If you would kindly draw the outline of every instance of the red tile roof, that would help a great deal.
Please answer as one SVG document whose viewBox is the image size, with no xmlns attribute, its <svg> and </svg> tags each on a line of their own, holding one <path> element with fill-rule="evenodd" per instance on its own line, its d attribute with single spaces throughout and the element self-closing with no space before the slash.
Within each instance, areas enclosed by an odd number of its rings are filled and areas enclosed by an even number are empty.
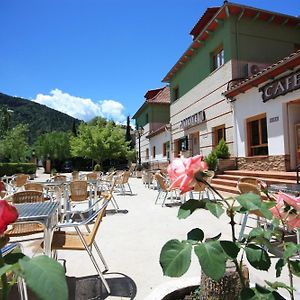
<svg viewBox="0 0 300 300">
<path fill-rule="evenodd" d="M 257 86 L 285 72 L 290 69 L 300 66 L 300 49 L 290 55 L 275 63 L 271 65 L 259 72 L 254 75 L 231 86 L 224 94 L 228 98 L 232 98 L 241 93 L 243 93 L 248 90 L 255 86 Z"/>
<path fill-rule="evenodd" d="M 160 90 L 156 93 L 152 93 L 155 95 L 151 98 L 146 98 L 146 102 L 149 103 L 170 103 L 170 90 L 169 86 L 165 86 L 164 88 L 153 90 L 148 91 L 145 96 L 151 91 L 155 91 Z"/>
</svg>

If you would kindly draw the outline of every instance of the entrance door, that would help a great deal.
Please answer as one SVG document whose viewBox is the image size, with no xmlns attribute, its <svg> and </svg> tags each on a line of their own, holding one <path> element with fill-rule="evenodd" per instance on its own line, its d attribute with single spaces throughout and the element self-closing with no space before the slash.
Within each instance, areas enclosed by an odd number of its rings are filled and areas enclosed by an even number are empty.
<svg viewBox="0 0 300 300">
<path fill-rule="evenodd" d="M 200 153 L 199 136 L 199 132 L 197 132 L 192 134 L 192 156 L 199 155 Z"/>
</svg>

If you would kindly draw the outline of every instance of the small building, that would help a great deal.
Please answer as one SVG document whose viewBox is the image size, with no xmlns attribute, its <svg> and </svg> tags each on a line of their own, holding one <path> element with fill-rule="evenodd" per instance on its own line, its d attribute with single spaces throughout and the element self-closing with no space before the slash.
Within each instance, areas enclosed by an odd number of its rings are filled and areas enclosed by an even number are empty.
<svg viewBox="0 0 300 300">
<path fill-rule="evenodd" d="M 247 78 L 300 48 L 300 18 L 250 7 L 225 1 L 223 6 L 208 8 L 191 31 L 192 41 L 189 46 L 163 79 L 163 82 L 169 83 L 171 96 L 170 113 L 170 121 L 172 158 L 181 155 L 188 157 L 199 154 L 208 155 L 223 137 L 226 141 L 232 156 L 240 155 L 236 152 L 233 104 L 222 94 L 228 89 L 228 85 Z"/>
<path fill-rule="evenodd" d="M 142 126 L 143 130 L 143 133 L 140 138 L 139 142 L 137 139 L 136 144 L 138 146 L 140 142 L 141 160 L 142 163 L 149 163 L 154 168 L 159 168 L 165 166 L 168 162 L 170 155 L 170 131 L 168 130 L 168 126 L 170 118 L 170 91 L 168 86 L 166 86 L 161 88 L 149 90 L 144 96 L 145 100 L 143 104 L 132 118 L 135 119 L 137 128 Z"/>
<path fill-rule="evenodd" d="M 224 94 L 233 106 L 234 116 L 236 147 L 236 151 L 239 169 L 258 170 L 268 170 L 287 171 L 295 169 L 296 165 L 300 163 L 300 50 L 286 57 L 251 77 L 238 83 L 230 87 Z"/>
</svg>

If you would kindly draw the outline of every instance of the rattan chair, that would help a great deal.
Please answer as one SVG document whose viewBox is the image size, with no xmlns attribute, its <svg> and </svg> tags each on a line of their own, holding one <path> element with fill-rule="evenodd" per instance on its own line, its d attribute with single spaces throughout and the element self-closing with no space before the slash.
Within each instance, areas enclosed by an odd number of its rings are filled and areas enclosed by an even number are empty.
<svg viewBox="0 0 300 300">
<path fill-rule="evenodd" d="M 27 222 L 23 223 L 18 223 L 12 224 L 12 227 L 5 232 L 5 235 L 9 237 L 17 237 L 29 235 L 42 232 L 44 231 L 44 226 L 39 223 L 30 223 Z M 29 190 L 31 191 L 24 191 L 16 193 L 11 196 L 12 202 L 14 204 L 27 203 L 40 202 L 45 201 L 44 197 L 42 192 L 38 191 L 33 191 Z"/>
<path fill-rule="evenodd" d="M 144 170 L 142 173 L 142 181 L 145 186 L 148 186 L 149 189 L 151 187 L 149 186 L 153 184 L 153 180 L 154 178 L 153 174 L 149 171 Z"/>
<path fill-rule="evenodd" d="M 249 215 L 250 214 L 255 215 L 257 226 L 260 226 L 262 222 L 263 217 L 259 211 L 260 210 L 253 210 L 243 216 L 243 219 L 241 223 L 241 228 L 239 236 L 239 240 L 241 240 L 243 237 Z M 258 195 L 260 197 L 261 197 L 261 193 L 257 186 L 251 183 L 245 182 L 238 182 L 237 187 L 240 194 L 244 194 L 251 193 Z M 266 223 L 265 221 L 262 223 Z"/>
<path fill-rule="evenodd" d="M 176 189 L 170 189 L 170 185 L 166 182 L 166 178 L 159 172 L 158 171 L 155 175 L 155 180 L 157 181 L 158 187 L 158 194 L 155 203 L 156 205 L 162 194 L 164 194 L 163 203 L 162 201 L 162 206 L 164 206 L 168 195 L 169 195 L 170 192 L 172 195 L 171 199 L 173 199 L 173 193 L 177 194 L 176 193 Z"/>
<path fill-rule="evenodd" d="M 95 172 L 91 172 L 93 173 L 87 173 L 86 175 L 86 179 L 89 180 L 97 180 L 98 178 L 98 174 Z"/>
<path fill-rule="evenodd" d="M 66 250 L 87 251 L 88 254 L 94 266 L 108 293 L 110 293 L 110 289 L 106 280 L 92 252 L 92 247 L 94 247 L 105 268 L 104 272 L 108 271 L 108 267 L 100 250 L 95 240 L 95 238 L 109 202 L 110 198 L 109 196 L 103 203 L 100 208 L 95 211 L 91 214 L 86 214 L 90 216 L 85 219 L 83 218 L 80 222 L 72 221 L 68 223 L 63 223 L 57 226 L 59 230 L 54 232 L 52 243 L 52 251 L 62 250 Z M 74 228 L 76 231 L 67 231 L 61 230 L 65 228 Z M 93 220 L 94 222 L 93 228 L 90 230 L 88 226 Z M 86 228 L 86 232 L 82 232 L 81 227 Z"/>
<path fill-rule="evenodd" d="M 29 179 L 29 176 L 25 174 L 19 174 L 15 175 L 11 182 L 11 183 L 13 187 L 14 192 L 20 191 L 24 190 L 24 186 L 26 182 L 27 183 Z"/>
<path fill-rule="evenodd" d="M 78 171 L 74 171 L 71 173 L 72 177 L 73 182 L 74 181 L 79 180 L 79 172 Z"/>
<path fill-rule="evenodd" d="M 199 200 L 204 198 L 204 197 L 206 193 L 206 197 L 209 198 L 209 191 L 211 191 L 213 193 L 211 193 L 214 199 L 215 199 L 215 195 L 214 194 L 210 189 L 206 184 L 200 182 L 200 183 L 194 186 L 193 191 L 192 193 L 196 192 L 199 193 Z M 206 176 L 204 178 L 207 183 L 211 184 L 211 182 L 216 172 L 209 170 L 205 172 Z"/>
<path fill-rule="evenodd" d="M 1 199 L 7 196 L 8 193 L 7 192 L 5 183 L 2 181 L 0 181 L 0 199 Z"/>
<path fill-rule="evenodd" d="M 124 171 L 121 175 L 117 177 L 116 183 L 117 187 L 121 189 L 122 194 L 124 194 L 124 195 L 128 193 L 133 194 L 129 183 L 130 171 Z M 126 186 L 124 185 L 127 185 L 129 189 L 130 190 L 126 190 Z"/>
</svg>

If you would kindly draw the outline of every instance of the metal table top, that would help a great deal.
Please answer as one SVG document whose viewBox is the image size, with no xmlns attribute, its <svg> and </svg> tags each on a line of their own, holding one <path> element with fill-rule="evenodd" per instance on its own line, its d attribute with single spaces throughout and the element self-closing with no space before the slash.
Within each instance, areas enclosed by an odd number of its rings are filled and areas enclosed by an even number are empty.
<svg viewBox="0 0 300 300">
<path fill-rule="evenodd" d="M 57 202 L 44 201 L 46 202 L 25 203 L 19 204 L 14 204 L 19 214 L 18 221 L 35 220 L 44 219 L 49 217 L 54 213 L 58 206 Z"/>
<path fill-rule="evenodd" d="M 293 194 L 294 195 L 299 196 L 300 192 L 300 184 L 288 183 L 283 183 L 281 184 L 270 184 L 268 187 L 270 191 L 278 192 L 281 191 L 287 193 Z"/>
</svg>

